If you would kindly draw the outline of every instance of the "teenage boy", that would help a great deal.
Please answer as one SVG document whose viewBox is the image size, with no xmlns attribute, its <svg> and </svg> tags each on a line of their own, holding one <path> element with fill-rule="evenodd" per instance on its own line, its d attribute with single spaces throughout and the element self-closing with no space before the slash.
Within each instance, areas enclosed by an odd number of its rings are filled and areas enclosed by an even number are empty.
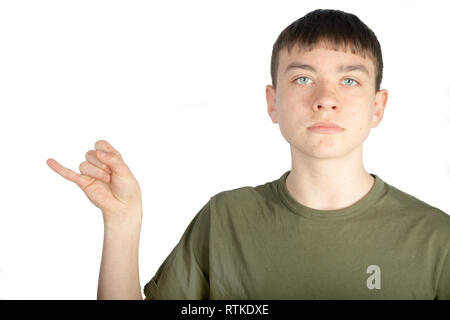
<svg viewBox="0 0 450 320">
<path fill-rule="evenodd" d="M 375 34 L 355 15 L 340 11 L 319 9 L 309 13 L 284 29 L 273 46 L 271 69 L 272 84 L 266 87 L 268 112 L 272 122 L 278 123 L 283 136 L 290 145 L 292 168 L 276 180 L 253 187 L 248 186 L 221 192 L 210 198 L 193 219 L 177 244 L 144 288 L 145 299 L 450 299 L 450 215 L 388 184 L 378 176 L 367 172 L 362 163 L 363 144 L 372 128 L 377 127 L 382 120 L 388 96 L 387 89 L 380 90 L 383 66 L 381 48 Z M 48 165 L 65 178 L 78 184 L 96 206 L 102 209 L 105 225 L 104 243 L 97 299 L 142 299 L 138 268 L 138 246 L 142 216 L 141 193 L 137 182 L 118 151 L 104 140 L 99 140 L 80 166 L 81 176 L 49 159 Z"/>
</svg>

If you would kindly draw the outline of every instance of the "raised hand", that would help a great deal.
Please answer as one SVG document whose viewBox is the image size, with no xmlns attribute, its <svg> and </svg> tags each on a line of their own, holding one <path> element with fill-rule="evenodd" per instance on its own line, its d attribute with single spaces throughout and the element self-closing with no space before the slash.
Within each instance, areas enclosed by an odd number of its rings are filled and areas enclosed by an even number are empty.
<svg viewBox="0 0 450 320">
<path fill-rule="evenodd" d="M 47 161 L 47 165 L 54 171 L 66 179 L 73 182 L 79 186 L 95 206 L 102 210 L 105 223 L 108 222 L 128 223 L 135 222 L 140 223 L 142 220 L 142 202 L 141 191 L 138 183 L 134 176 L 124 161 L 120 153 L 110 144 L 104 140 L 98 140 L 95 144 L 95 150 L 89 150 L 85 156 L 87 161 L 82 162 L 79 167 L 81 175 L 61 165 L 55 160 L 50 157 Z"/>
</svg>

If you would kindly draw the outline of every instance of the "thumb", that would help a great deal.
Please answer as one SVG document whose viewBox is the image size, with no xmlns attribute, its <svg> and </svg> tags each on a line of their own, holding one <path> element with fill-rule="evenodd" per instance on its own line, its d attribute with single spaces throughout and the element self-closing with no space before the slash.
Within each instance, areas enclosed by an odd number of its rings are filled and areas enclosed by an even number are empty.
<svg viewBox="0 0 450 320">
<path fill-rule="evenodd" d="M 99 150 L 96 150 L 96 154 L 98 159 L 110 167 L 112 171 L 112 174 L 114 174 L 120 177 L 125 177 L 130 174 L 130 171 L 128 167 L 124 162 L 120 154 L 113 152 L 107 152 Z"/>
<path fill-rule="evenodd" d="M 112 173 L 110 187 L 113 194 L 119 201 L 126 205 L 132 204 L 135 206 L 141 204 L 141 195 L 139 186 L 134 176 L 128 167 L 124 162 L 120 153 L 116 151 L 107 152 L 98 150 L 96 150 L 99 160 L 111 168 Z"/>
</svg>

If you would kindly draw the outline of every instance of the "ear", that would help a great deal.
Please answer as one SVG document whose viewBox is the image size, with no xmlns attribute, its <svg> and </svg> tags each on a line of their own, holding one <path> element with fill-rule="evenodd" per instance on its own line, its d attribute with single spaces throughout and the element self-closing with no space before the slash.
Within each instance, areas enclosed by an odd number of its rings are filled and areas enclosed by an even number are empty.
<svg viewBox="0 0 450 320">
<path fill-rule="evenodd" d="M 377 92 L 375 98 L 374 111 L 372 121 L 372 128 L 376 128 L 379 124 L 383 118 L 384 114 L 384 111 L 387 103 L 388 97 L 388 92 L 386 89 L 382 89 Z"/>
<path fill-rule="evenodd" d="M 266 98 L 268 110 L 268 113 L 273 123 L 278 123 L 278 117 L 276 103 L 276 93 L 274 87 L 271 85 L 267 85 L 266 88 Z"/>
</svg>

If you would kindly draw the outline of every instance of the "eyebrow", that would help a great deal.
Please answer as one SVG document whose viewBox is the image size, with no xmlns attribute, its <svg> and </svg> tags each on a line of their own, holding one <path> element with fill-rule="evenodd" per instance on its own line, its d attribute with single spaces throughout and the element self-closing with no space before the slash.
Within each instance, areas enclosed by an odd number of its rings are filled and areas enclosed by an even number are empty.
<svg viewBox="0 0 450 320">
<path fill-rule="evenodd" d="M 365 66 L 361 64 L 355 64 L 351 65 L 340 65 L 337 69 L 336 71 L 338 72 L 359 71 L 363 72 L 364 73 L 369 77 L 369 72 Z M 313 72 L 317 72 L 315 68 L 313 66 L 296 62 L 293 62 L 288 65 L 285 71 L 286 74 L 290 69 L 294 69 L 297 68 L 302 69 L 309 70 Z"/>
</svg>

